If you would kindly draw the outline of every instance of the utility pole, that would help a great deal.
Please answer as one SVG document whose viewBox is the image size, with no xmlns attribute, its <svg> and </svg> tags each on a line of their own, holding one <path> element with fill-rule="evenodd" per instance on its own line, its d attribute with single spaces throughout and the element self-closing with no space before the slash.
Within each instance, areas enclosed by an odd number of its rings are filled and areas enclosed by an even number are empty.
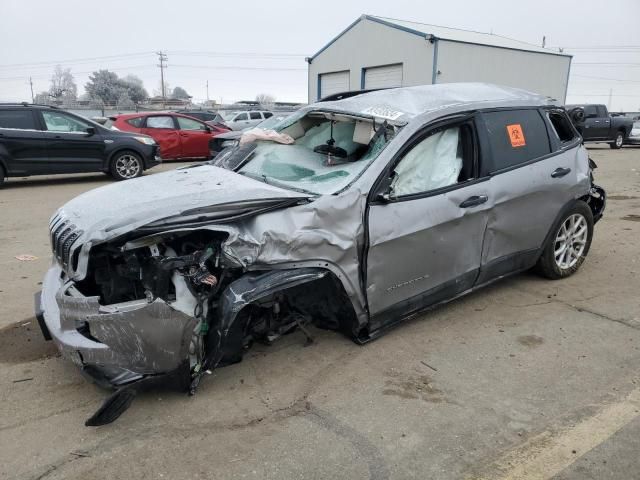
<svg viewBox="0 0 640 480">
<path fill-rule="evenodd" d="M 164 78 L 164 69 L 168 67 L 164 64 L 168 59 L 167 55 L 160 51 L 156 52 L 159 58 L 159 63 L 158 67 L 160 68 L 161 72 L 161 91 L 163 102 L 163 108 L 166 108 L 166 96 Z"/>
<path fill-rule="evenodd" d="M 610 89 L 609 94 L 608 105 L 607 107 L 610 112 L 611 109 L 612 101 L 613 91 L 614 90 Z"/>
<path fill-rule="evenodd" d="M 29 81 L 31 92 L 32 103 L 34 103 L 34 97 L 33 84 L 32 77 L 29 77 Z"/>
<path fill-rule="evenodd" d="M 546 46 L 546 36 L 543 36 L 542 39 L 542 48 L 545 48 Z"/>
<path fill-rule="evenodd" d="M 206 93 L 207 105 L 209 101 L 209 83 L 207 79 L 206 84 Z"/>
</svg>

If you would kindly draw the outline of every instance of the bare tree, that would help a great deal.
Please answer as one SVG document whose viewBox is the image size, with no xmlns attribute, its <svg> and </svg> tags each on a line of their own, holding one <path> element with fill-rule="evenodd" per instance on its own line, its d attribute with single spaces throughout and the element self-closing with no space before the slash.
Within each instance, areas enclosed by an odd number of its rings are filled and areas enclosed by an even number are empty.
<svg viewBox="0 0 640 480">
<path fill-rule="evenodd" d="M 75 102 L 77 98 L 77 86 L 75 82 L 70 68 L 64 69 L 59 65 L 57 65 L 52 76 L 49 91 L 49 96 L 59 103 L 67 104 Z"/>
<path fill-rule="evenodd" d="M 272 108 L 274 104 L 276 99 L 274 95 L 263 93 L 261 93 L 256 96 L 256 102 L 258 102 L 262 108 L 266 108 L 267 109 Z"/>
</svg>

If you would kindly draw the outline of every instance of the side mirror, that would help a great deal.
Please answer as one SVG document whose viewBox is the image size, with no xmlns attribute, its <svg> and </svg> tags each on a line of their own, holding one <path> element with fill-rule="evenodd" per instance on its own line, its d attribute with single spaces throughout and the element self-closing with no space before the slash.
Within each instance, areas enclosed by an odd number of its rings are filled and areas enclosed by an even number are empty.
<svg viewBox="0 0 640 480">
<path fill-rule="evenodd" d="M 208 126 L 207 127 L 206 125 L 204 130 L 208 133 L 212 133 L 212 128 Z"/>
<path fill-rule="evenodd" d="M 96 133 L 95 127 L 94 127 L 91 126 L 86 128 L 86 133 L 90 136 L 95 135 Z"/>
</svg>

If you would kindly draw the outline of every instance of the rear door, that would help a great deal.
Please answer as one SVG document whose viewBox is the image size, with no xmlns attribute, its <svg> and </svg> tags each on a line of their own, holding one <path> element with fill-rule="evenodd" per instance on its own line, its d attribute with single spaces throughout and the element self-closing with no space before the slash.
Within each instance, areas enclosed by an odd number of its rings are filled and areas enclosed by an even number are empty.
<svg viewBox="0 0 640 480">
<path fill-rule="evenodd" d="M 172 115 L 150 115 L 145 118 L 145 122 L 141 132 L 150 136 L 160 145 L 160 154 L 163 159 L 176 159 L 182 156 L 181 144 L 178 127 Z"/>
<path fill-rule="evenodd" d="M 25 175 L 41 173 L 42 168 L 46 167 L 48 159 L 46 145 L 46 140 L 43 133 L 38 127 L 33 109 L 23 107 L 15 109 L 0 109 L 0 157 L 8 174 L 17 175 Z"/>
<path fill-rule="evenodd" d="M 369 205 L 368 222 L 369 245 L 366 262 L 366 286 L 372 331 L 423 308 L 452 297 L 472 287 L 476 279 L 481 263 L 482 242 L 490 209 L 490 192 L 488 179 L 477 179 L 477 160 L 478 150 L 473 120 L 467 118 L 428 128 L 414 136 L 399 153 L 380 182 L 387 178 L 391 179 L 391 192 L 388 198 L 374 198 Z"/>
<path fill-rule="evenodd" d="M 212 137 L 207 125 L 197 120 L 179 116 L 174 117 L 178 123 L 181 146 L 181 156 L 184 158 L 208 158 L 210 155 L 209 146 L 209 142 Z"/>
<path fill-rule="evenodd" d="M 39 110 L 44 127 L 44 134 L 47 140 L 49 167 L 54 169 L 59 173 L 71 173 L 92 172 L 100 170 L 104 164 L 106 146 L 100 133 L 94 125 L 80 118 L 63 111 L 55 110 Z M 93 129 L 93 133 L 87 132 L 88 127 Z"/>
<path fill-rule="evenodd" d="M 522 270 L 533 265 L 556 218 L 564 206 L 574 198 L 579 173 L 576 164 L 579 147 L 579 136 L 560 147 L 554 139 L 553 146 L 549 136 L 550 127 L 546 118 L 547 112 L 534 108 L 490 111 L 481 114 L 480 119 L 483 125 L 479 127 L 482 142 L 481 175 L 490 177 L 489 185 L 494 202 L 483 242 L 481 271 L 478 280 L 479 284 L 512 272 Z M 575 130 L 569 125 L 569 135 L 573 136 Z"/>
</svg>

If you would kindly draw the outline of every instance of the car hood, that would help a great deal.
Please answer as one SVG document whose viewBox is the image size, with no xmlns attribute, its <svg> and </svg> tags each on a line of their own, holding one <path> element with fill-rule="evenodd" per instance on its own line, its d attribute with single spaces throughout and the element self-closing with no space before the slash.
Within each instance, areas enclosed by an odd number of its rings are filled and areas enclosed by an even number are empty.
<svg viewBox="0 0 640 480">
<path fill-rule="evenodd" d="M 242 136 L 243 132 L 241 131 L 234 131 L 232 130 L 215 136 L 218 139 L 228 140 L 231 139 L 238 139 Z"/>
<path fill-rule="evenodd" d="M 209 164 L 202 164 L 121 182 L 92 190 L 80 195 L 63 206 L 52 219 L 52 224 L 61 218 L 81 232 L 78 239 L 80 243 L 101 243 L 138 228 L 166 223 L 167 229 L 180 222 L 215 222 L 220 223 L 274 208 L 289 205 L 310 197 L 303 194 L 267 184 Z"/>
</svg>

